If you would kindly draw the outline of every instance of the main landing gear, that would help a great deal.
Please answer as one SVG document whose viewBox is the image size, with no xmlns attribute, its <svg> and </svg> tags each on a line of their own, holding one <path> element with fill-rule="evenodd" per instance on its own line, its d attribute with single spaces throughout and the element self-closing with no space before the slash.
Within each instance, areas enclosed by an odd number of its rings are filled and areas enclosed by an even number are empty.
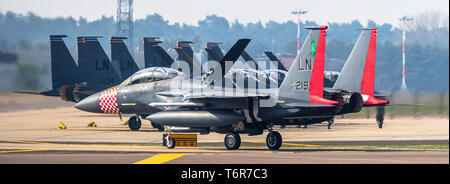
<svg viewBox="0 0 450 184">
<path fill-rule="evenodd" d="M 267 147 L 271 150 L 277 150 L 281 147 L 282 143 L 282 137 L 280 133 L 276 131 L 273 131 L 273 126 L 271 125 L 268 127 L 269 133 L 266 138 L 266 143 Z M 238 150 L 241 144 L 241 139 L 238 133 L 236 133 L 232 132 L 234 133 L 229 133 L 225 135 L 224 141 L 225 147 L 229 150 Z"/>
<path fill-rule="evenodd" d="M 266 144 L 270 150 L 277 150 L 281 147 L 282 143 L 282 138 L 280 133 L 272 130 L 273 126 L 271 125 L 268 127 L 269 133 L 266 138 Z"/>
<path fill-rule="evenodd" d="M 225 135 L 224 141 L 225 145 L 228 150 L 236 150 L 240 147 L 241 141 L 240 137 L 238 133 L 229 133 Z"/>
<path fill-rule="evenodd" d="M 135 131 L 139 130 L 141 126 L 141 119 L 137 116 L 131 116 L 128 121 L 128 125 L 130 129 L 130 130 Z"/>
</svg>

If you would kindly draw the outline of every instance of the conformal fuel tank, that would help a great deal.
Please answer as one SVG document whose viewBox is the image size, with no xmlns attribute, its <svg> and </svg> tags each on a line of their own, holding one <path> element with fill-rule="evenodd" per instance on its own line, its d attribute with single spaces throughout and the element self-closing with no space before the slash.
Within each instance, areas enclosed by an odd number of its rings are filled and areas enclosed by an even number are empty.
<svg viewBox="0 0 450 184">
<path fill-rule="evenodd" d="M 153 114 L 145 118 L 152 122 L 158 124 L 171 126 L 192 127 L 213 127 L 230 125 L 237 122 L 244 121 L 245 117 L 242 115 L 234 112 L 230 110 L 190 110 L 186 111 L 164 111 Z"/>
</svg>

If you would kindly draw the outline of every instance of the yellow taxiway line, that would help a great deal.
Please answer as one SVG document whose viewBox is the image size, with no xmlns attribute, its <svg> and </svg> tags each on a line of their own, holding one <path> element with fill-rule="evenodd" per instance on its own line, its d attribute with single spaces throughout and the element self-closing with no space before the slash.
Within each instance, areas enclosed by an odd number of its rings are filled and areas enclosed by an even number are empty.
<svg viewBox="0 0 450 184">
<path fill-rule="evenodd" d="M 144 160 L 139 161 L 133 164 L 161 164 L 178 158 L 183 156 L 188 155 L 184 153 L 182 154 L 177 154 L 171 153 L 173 154 L 158 154 L 152 157 L 148 158 Z"/>
<path fill-rule="evenodd" d="M 54 143 L 40 142 L 26 141 L 10 140 L 0 140 L 0 141 L 5 142 L 20 143 L 35 144 L 56 144 Z"/>
<path fill-rule="evenodd" d="M 327 147 L 324 145 L 313 145 L 303 144 L 287 143 L 282 143 L 282 145 L 286 145 L 297 146 L 312 147 Z M 256 143 L 265 144 L 265 142 L 259 141 L 248 141 L 248 143 Z"/>
<path fill-rule="evenodd" d="M 29 149 L 27 150 L 12 150 L 4 151 L 0 151 L 0 153 L 7 153 L 20 152 L 24 152 L 39 151 L 46 151 L 46 149 Z"/>
</svg>

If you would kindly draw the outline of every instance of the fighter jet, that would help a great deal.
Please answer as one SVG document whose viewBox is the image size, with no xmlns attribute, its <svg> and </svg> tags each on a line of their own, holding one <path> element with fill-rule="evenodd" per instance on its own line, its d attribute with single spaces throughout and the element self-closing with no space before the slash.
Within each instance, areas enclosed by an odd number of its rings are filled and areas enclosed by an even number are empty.
<svg viewBox="0 0 450 184">
<path fill-rule="evenodd" d="M 110 113 L 149 114 L 144 118 L 156 123 L 166 126 L 191 128 L 197 131 L 208 132 L 212 131 L 226 134 L 224 142 L 227 149 L 238 149 L 241 142 L 239 134 L 244 133 L 251 135 L 261 135 L 265 129 L 269 130 L 266 142 L 269 149 L 276 150 L 280 148 L 282 141 L 281 135 L 272 129 L 273 125 L 295 123 L 306 119 L 322 117 L 326 118 L 335 113 L 340 102 L 323 98 L 323 76 L 325 48 L 325 39 L 327 26 L 308 27 L 311 31 L 304 45 L 298 54 L 293 65 L 289 70 L 285 79 L 279 88 L 259 89 L 254 92 L 250 92 L 246 89 L 232 88 L 229 84 L 221 85 L 221 80 L 230 67 L 220 62 L 218 66 L 200 78 L 190 77 L 185 73 L 172 68 L 160 67 L 153 67 L 141 70 L 120 85 L 87 97 L 74 106 L 80 110 L 97 113 Z M 233 47 L 224 57 L 225 59 L 229 53 L 241 54 L 249 40 L 241 47 Z M 165 140 L 168 148 L 173 148 L 175 144 L 174 139 L 166 135 Z M 129 125 L 141 120 L 136 115 L 129 119 Z M 177 130 L 166 128 L 168 134 Z M 244 40 L 239 40 L 238 43 L 246 42 Z"/>
</svg>

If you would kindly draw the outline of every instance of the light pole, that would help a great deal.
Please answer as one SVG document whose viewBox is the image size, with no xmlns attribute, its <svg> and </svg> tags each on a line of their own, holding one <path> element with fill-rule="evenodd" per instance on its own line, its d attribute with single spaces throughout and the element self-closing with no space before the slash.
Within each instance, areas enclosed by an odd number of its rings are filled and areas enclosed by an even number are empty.
<svg viewBox="0 0 450 184">
<path fill-rule="evenodd" d="M 403 17 L 402 17 L 398 20 L 402 21 L 403 32 L 402 39 L 402 65 L 403 63 L 402 70 L 402 82 L 401 89 L 406 90 L 407 88 L 406 84 L 405 71 L 405 63 L 406 65 L 405 56 L 405 41 L 406 25 L 406 21 L 410 21 L 413 19 L 405 16 Z"/>
<path fill-rule="evenodd" d="M 304 10 L 298 10 L 296 11 L 292 11 L 292 14 L 297 15 L 298 15 L 298 24 L 297 29 L 298 27 L 297 38 L 297 54 L 299 53 L 301 45 L 300 47 L 300 17 L 302 14 L 306 14 L 308 12 Z"/>
</svg>

